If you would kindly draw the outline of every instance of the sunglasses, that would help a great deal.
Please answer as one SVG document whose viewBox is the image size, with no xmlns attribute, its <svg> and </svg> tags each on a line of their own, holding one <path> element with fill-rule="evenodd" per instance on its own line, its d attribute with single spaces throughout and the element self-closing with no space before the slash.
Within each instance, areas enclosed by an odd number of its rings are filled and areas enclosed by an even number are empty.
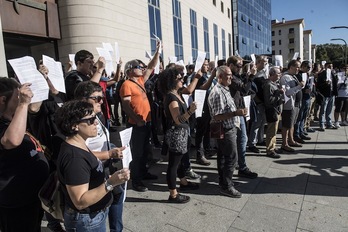
<svg viewBox="0 0 348 232">
<path fill-rule="evenodd" d="M 103 100 L 103 96 L 91 96 L 87 98 L 92 99 L 98 103 L 102 101 Z"/>
<path fill-rule="evenodd" d="M 134 69 L 142 69 L 140 70 L 145 69 L 147 68 L 143 66 L 135 66 Z"/>
<path fill-rule="evenodd" d="M 86 125 L 93 125 L 95 121 L 97 116 L 92 116 L 94 117 L 82 119 L 78 122 L 80 123 L 84 122 L 88 124 Z"/>
</svg>

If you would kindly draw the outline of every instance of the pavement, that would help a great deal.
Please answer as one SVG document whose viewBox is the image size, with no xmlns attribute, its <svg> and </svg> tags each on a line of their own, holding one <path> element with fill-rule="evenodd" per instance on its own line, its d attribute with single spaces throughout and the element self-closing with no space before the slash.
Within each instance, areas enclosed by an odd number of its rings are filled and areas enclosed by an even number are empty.
<svg viewBox="0 0 348 232">
<path fill-rule="evenodd" d="M 302 148 L 297 148 L 295 153 L 282 153 L 280 159 L 273 159 L 265 156 L 265 148 L 260 146 L 261 154 L 247 153 L 246 161 L 249 168 L 260 175 L 257 179 L 233 178 L 241 184 L 236 187 L 243 194 L 242 198 L 236 199 L 220 195 L 219 190 L 216 163 L 216 156 L 210 157 L 211 166 L 202 166 L 195 163 L 195 154 L 192 147 L 190 154 L 193 170 L 203 176 L 196 182 L 201 183 L 198 190 L 184 193 L 191 197 L 191 201 L 185 204 L 173 204 L 167 203 L 169 193 L 166 182 L 167 157 L 161 155 L 159 149 L 153 149 L 153 157 L 162 160 L 151 166 L 149 170 L 152 174 L 158 175 L 160 179 L 153 181 L 143 181 L 150 190 L 146 192 L 135 192 L 128 186 L 123 218 L 125 232 L 165 231 L 169 232 L 184 231 L 193 232 L 197 231 L 238 232 L 252 231 L 275 232 L 287 232 L 348 231 L 348 127 L 342 127 L 336 130 L 328 129 L 324 132 L 316 132 L 308 134 L 312 139 L 304 144 Z M 117 131 L 112 133 L 112 142 L 118 144 Z M 281 135 L 277 134 L 277 143 L 281 144 Z M 48 231 L 46 227 L 41 231 Z"/>
</svg>

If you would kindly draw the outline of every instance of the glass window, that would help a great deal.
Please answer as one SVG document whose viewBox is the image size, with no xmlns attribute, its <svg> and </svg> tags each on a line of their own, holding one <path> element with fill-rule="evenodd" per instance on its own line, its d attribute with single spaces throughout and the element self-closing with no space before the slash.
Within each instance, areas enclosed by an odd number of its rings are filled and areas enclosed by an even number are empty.
<svg viewBox="0 0 348 232">
<path fill-rule="evenodd" d="M 155 53 L 156 49 L 156 38 L 153 36 L 155 35 L 161 39 L 162 39 L 161 24 L 160 10 L 159 5 L 159 1 L 161 0 L 148 0 L 148 8 L 149 20 L 150 34 L 150 38 L 151 50 L 152 54 Z"/>
<path fill-rule="evenodd" d="M 294 42 L 294 38 L 290 38 L 289 40 L 289 44 L 293 44 Z"/>
<path fill-rule="evenodd" d="M 272 46 L 275 46 L 275 41 L 272 41 Z"/>
<path fill-rule="evenodd" d="M 278 35 L 281 35 L 281 30 L 279 30 L 278 33 Z"/>
<path fill-rule="evenodd" d="M 210 59 L 210 55 L 209 38 L 209 26 L 208 19 L 204 17 L 203 18 L 203 22 L 204 38 L 204 50 L 206 53 L 206 58 L 209 59 Z"/>
<path fill-rule="evenodd" d="M 174 44 L 175 56 L 176 56 L 178 60 L 183 60 L 184 55 L 183 52 L 183 47 L 182 30 L 181 11 L 181 4 L 179 0 L 172 0 L 173 12 L 173 22 L 174 40 Z"/>
<path fill-rule="evenodd" d="M 282 50 L 279 50 L 279 55 L 283 54 L 282 53 Z"/>
<path fill-rule="evenodd" d="M 295 33 L 294 32 L 294 28 L 289 28 L 289 34 Z"/>
<path fill-rule="evenodd" d="M 198 44 L 197 31 L 197 27 L 196 12 L 194 10 L 190 9 L 190 21 L 191 37 L 191 41 L 192 55 L 193 59 L 196 59 L 198 54 Z"/>
<path fill-rule="evenodd" d="M 221 0 L 221 12 L 224 13 L 224 4 Z"/>
<path fill-rule="evenodd" d="M 216 0 L 213 0 L 213 5 L 216 6 Z"/>
<path fill-rule="evenodd" d="M 225 30 L 223 29 L 221 29 L 222 44 L 222 58 L 225 59 L 226 59 L 226 49 L 225 34 Z"/>
<path fill-rule="evenodd" d="M 228 18 L 230 18 L 230 8 L 227 8 Z"/>
<path fill-rule="evenodd" d="M 229 56 L 232 56 L 232 37 L 230 33 L 228 33 L 228 42 Z"/>
<path fill-rule="evenodd" d="M 214 52 L 215 54 L 213 55 L 217 56 L 219 55 L 218 42 L 218 26 L 215 24 L 213 24 L 214 40 Z"/>
<path fill-rule="evenodd" d="M 272 30 L 272 36 L 276 35 L 275 34 L 274 30 L 273 32 Z"/>
<path fill-rule="evenodd" d="M 279 40 L 279 45 L 281 45 L 281 40 Z"/>
</svg>

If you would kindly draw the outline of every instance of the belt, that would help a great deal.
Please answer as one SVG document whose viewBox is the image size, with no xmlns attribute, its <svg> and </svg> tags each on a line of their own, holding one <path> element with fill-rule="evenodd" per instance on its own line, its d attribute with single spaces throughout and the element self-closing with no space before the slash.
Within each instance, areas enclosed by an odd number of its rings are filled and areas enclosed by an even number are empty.
<svg viewBox="0 0 348 232">
<path fill-rule="evenodd" d="M 67 212 L 69 214 L 75 214 L 79 213 L 80 214 L 97 214 L 101 212 L 105 212 L 108 208 L 109 207 L 106 207 L 100 210 L 91 212 L 84 211 L 82 210 L 83 211 L 78 211 L 69 207 L 65 207 L 65 212 Z"/>
</svg>

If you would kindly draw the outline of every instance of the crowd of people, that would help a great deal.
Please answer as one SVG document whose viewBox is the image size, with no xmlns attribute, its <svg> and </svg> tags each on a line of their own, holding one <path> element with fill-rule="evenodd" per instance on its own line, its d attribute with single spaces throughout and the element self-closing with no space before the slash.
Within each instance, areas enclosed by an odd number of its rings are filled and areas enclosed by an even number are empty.
<svg viewBox="0 0 348 232">
<path fill-rule="evenodd" d="M 191 198 L 181 192 L 199 189 L 199 184 L 188 180 L 202 177 L 192 169 L 189 152 L 193 144 L 197 164 L 207 166 L 211 165 L 209 158 L 216 154 L 220 194 L 235 198 L 242 198 L 242 193 L 237 190 L 233 180 L 235 169 L 240 177 L 253 179 L 259 176 L 247 165 L 246 152 L 261 154 L 260 148 L 265 147 L 267 157 L 278 159 L 283 152 L 292 153 L 306 141 L 311 139 L 310 134 L 316 130 L 310 126 L 315 119 L 319 121 L 319 131 L 347 126 L 348 99 L 347 76 L 348 66 L 341 65 L 337 70 L 329 62 L 324 65 L 296 59 L 289 62 L 287 67 L 272 66 L 268 63 L 269 58 L 263 55 L 257 56 L 255 61 L 247 61 L 238 56 L 231 56 L 227 60 L 211 61 L 206 59 L 196 73 L 192 64 L 185 67 L 180 64 L 170 63 L 165 68 L 161 56 L 162 44 L 158 42 L 155 54 L 148 64 L 138 59 L 128 61 L 122 70 L 122 61 L 110 78 L 105 74 L 105 59 L 101 56 L 96 62 L 92 53 L 83 49 L 75 54 L 76 70 L 69 70 L 65 76 L 66 94 L 57 91 L 48 77 L 49 70 L 39 63 L 39 69 L 49 86 L 49 98 L 43 102 L 30 103 L 33 96 L 30 83 L 20 83 L 14 78 L 0 78 L 0 231 L 40 231 L 43 213 L 38 193 L 50 172 L 57 172 L 65 201 L 63 229 L 60 221 L 45 212 L 49 228 L 53 231 L 106 231 L 106 218 L 109 217 L 109 231 L 123 231 L 122 219 L 124 192 L 124 183 L 131 178 L 131 188 L 136 191 L 144 192 L 149 190 L 142 180 L 154 180 L 159 178 L 149 172 L 148 162 L 152 147 L 161 148 L 161 154 L 169 157 L 166 178 L 169 192 L 168 203 L 187 203 Z M 124 147 L 117 147 L 110 142 L 110 130 L 122 124 L 132 128 L 131 145 L 132 161 L 129 168 L 125 167 L 117 170 L 117 163 L 123 156 Z M 196 89 L 206 91 L 201 117 L 196 117 L 197 103 L 194 98 Z M 221 125 L 220 138 L 212 138 L 210 133 L 212 124 Z M 283 142 L 277 146 L 276 137 L 280 128 Z M 153 74 L 159 62 L 159 73 Z M 174 130 L 182 136 L 173 136 Z M 177 189 L 177 177 L 181 183 Z M 330 118 L 334 108 L 334 119 Z M 186 96 L 190 99 L 187 105 Z"/>
</svg>

